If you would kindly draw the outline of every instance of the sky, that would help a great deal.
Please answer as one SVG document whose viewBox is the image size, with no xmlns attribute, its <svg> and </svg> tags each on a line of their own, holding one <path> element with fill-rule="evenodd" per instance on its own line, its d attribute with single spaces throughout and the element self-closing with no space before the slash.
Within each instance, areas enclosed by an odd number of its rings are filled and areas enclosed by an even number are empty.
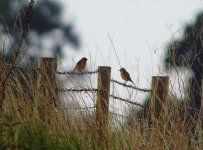
<svg viewBox="0 0 203 150">
<path fill-rule="evenodd" d="M 151 88 L 151 77 L 157 75 L 166 75 L 162 68 L 163 60 L 163 56 L 165 52 L 165 48 L 170 41 L 181 37 L 184 25 L 188 23 L 192 23 L 197 13 L 203 10 L 203 0 L 152 0 L 154 1 L 146 0 L 60 0 L 64 3 L 65 12 L 63 17 L 65 21 L 73 23 L 77 32 L 81 39 L 81 46 L 79 52 L 74 51 L 71 47 L 67 46 L 66 49 L 66 56 L 68 59 L 64 61 L 61 68 L 67 68 L 73 65 L 72 60 L 77 61 L 84 56 L 90 59 L 88 66 L 90 70 L 94 70 L 97 66 L 106 65 L 112 67 L 112 78 L 121 81 L 119 73 L 120 66 L 126 68 L 131 75 L 132 79 L 138 87 L 147 88 Z M 142 101 L 144 95 L 135 94 L 134 96 L 137 101 Z M 121 95 L 125 96 L 129 94 L 129 89 Z"/>
</svg>

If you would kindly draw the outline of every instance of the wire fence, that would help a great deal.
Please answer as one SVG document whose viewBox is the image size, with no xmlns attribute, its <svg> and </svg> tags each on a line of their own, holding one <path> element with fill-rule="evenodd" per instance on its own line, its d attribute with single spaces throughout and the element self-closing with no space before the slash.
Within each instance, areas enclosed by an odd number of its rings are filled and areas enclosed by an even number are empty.
<svg viewBox="0 0 203 150">
<path fill-rule="evenodd" d="M 110 95 L 111 97 L 117 100 L 123 101 L 131 104 L 139 106 L 143 108 L 143 105 L 137 102 L 134 102 L 120 97 L 112 95 Z"/>
<path fill-rule="evenodd" d="M 87 109 L 85 110 L 92 109 L 96 108 L 96 105 L 92 106 L 84 107 L 58 107 L 61 109 L 65 109 L 78 110 L 84 110 Z"/>
<path fill-rule="evenodd" d="M 70 71 L 60 72 L 62 71 L 57 71 L 57 74 L 62 75 L 68 75 L 66 74 L 73 75 L 79 75 L 90 74 L 94 74 L 98 73 L 97 69 L 96 71 L 92 71 L 82 72 Z"/>
<path fill-rule="evenodd" d="M 59 88 L 61 89 L 57 89 L 57 91 L 62 92 L 96 92 L 97 90 L 98 89 L 90 88 L 84 88 L 80 89 L 70 88 Z"/>
<path fill-rule="evenodd" d="M 99 91 L 95 88 L 79 88 L 81 89 L 73 88 L 59 88 L 58 87 L 57 92 L 96 92 Z M 89 75 L 97 74 L 98 72 L 98 70 L 93 71 L 80 72 L 76 71 L 57 71 L 56 73 L 59 75 L 80 75 L 91 74 Z M 113 82 L 125 87 L 130 88 L 143 92 L 151 92 L 151 89 L 146 89 L 135 87 L 137 86 L 127 85 L 126 83 L 122 83 L 116 80 L 112 79 L 111 78 L 111 82 Z M 142 109 L 143 107 L 143 105 L 137 102 L 132 101 L 128 99 L 125 99 L 115 95 L 112 94 L 109 96 L 116 100 L 122 101 L 130 104 L 140 106 Z M 41 68 L 35 67 L 27 67 L 15 66 L 14 68 L 26 71 L 39 71 L 40 69 Z M 13 66 L 10 64 L 5 64 L 6 69 Z M 74 108 L 63 108 L 66 109 L 72 109 Z M 81 109 L 85 109 L 86 107 L 82 108 L 79 108 Z M 77 108 L 74 109 L 80 109 L 78 108 Z M 92 108 L 91 106 L 90 108 Z"/>
<path fill-rule="evenodd" d="M 158 76 L 152 77 L 152 89 L 147 89 L 134 86 L 111 79 L 111 67 L 105 66 L 99 66 L 97 71 L 80 72 L 76 71 L 66 72 L 57 71 L 57 59 L 41 58 L 38 63 L 39 68 L 29 68 L 15 67 L 24 70 L 39 70 L 39 72 L 36 72 L 37 78 L 37 85 L 39 82 L 39 90 L 40 90 L 49 92 L 42 92 L 42 96 L 44 96 L 44 99 L 51 103 L 57 111 L 61 111 L 67 119 L 73 120 L 73 122 L 80 121 L 88 120 L 95 125 L 97 132 L 98 138 L 105 142 L 105 134 L 104 132 L 108 131 L 108 124 L 111 123 L 117 126 L 123 125 L 132 119 L 138 121 L 136 116 L 131 117 L 130 115 L 126 116 L 109 111 L 110 106 L 109 105 L 110 98 L 127 103 L 132 105 L 139 106 L 143 112 L 150 112 L 148 117 L 151 118 L 151 117 L 159 119 L 162 112 L 163 112 L 167 109 L 163 108 L 166 106 L 167 96 L 169 89 L 169 77 L 165 76 Z M 97 79 L 97 88 L 91 88 L 87 87 L 83 88 L 71 87 L 73 88 L 58 88 L 56 80 L 57 75 L 69 75 L 98 74 Z M 55 102 L 64 96 L 58 94 L 60 93 L 71 92 L 86 92 L 91 98 L 95 98 L 93 92 L 97 92 L 96 95 L 96 105 L 91 106 L 77 107 L 66 107 L 54 106 Z M 120 85 L 126 88 L 130 88 L 141 92 L 147 92 L 151 94 L 150 103 L 155 105 L 150 105 L 149 110 L 148 108 L 144 109 L 144 106 L 141 104 L 132 100 L 120 97 L 111 93 L 110 88 L 112 82 Z M 46 111 L 39 112 L 41 116 L 47 116 Z M 13 65 L 7 70 L 10 70 L 8 74 L 9 74 L 14 66 Z M 70 93 L 70 97 L 72 100 L 72 95 Z M 86 98 L 81 95 L 84 100 Z M 60 105 L 63 106 L 68 106 L 66 105 Z M 92 97 L 90 96 L 92 93 Z M 74 96 L 73 100 L 75 100 Z M 56 108 L 59 107 L 59 109 Z"/>
<path fill-rule="evenodd" d="M 57 92 L 96 92 L 99 90 L 95 88 L 79 88 L 81 89 L 73 88 L 59 88 L 58 87 Z M 88 74 L 92 75 L 93 74 L 97 74 L 98 72 L 98 70 L 94 71 L 81 72 L 69 71 L 57 71 L 57 74 L 62 75 L 81 75 Z M 141 107 L 142 109 L 143 107 L 143 105 L 137 102 L 132 101 L 128 99 L 125 99 L 115 95 L 112 94 L 109 96 L 115 100 L 123 101 L 124 102 Z M 112 79 L 109 81 L 116 83 L 125 87 L 131 88 L 142 92 L 150 92 L 152 91 L 148 89 L 144 89 L 140 88 L 130 85 L 128 85 L 124 83 L 122 83 L 113 79 Z M 27 67 L 15 66 L 14 68 L 26 71 L 29 71 L 40 70 L 40 68 L 36 67 L 37 68 Z M 89 107 L 80 107 L 76 108 L 66 107 L 61 107 L 61 109 L 67 109 L 76 110 L 89 109 L 96 108 L 96 105 Z M 4 64 L 6 65 L 4 66 L 8 68 L 12 66 L 13 65 L 8 64 Z"/>
<path fill-rule="evenodd" d="M 62 89 L 58 89 L 57 91 L 64 92 L 95 92 L 98 90 L 95 88 L 86 88 L 78 89 L 72 88 L 66 89 L 60 88 Z M 149 89 L 144 89 L 140 88 L 130 85 L 128 85 L 124 83 L 122 83 L 118 81 L 111 79 L 111 82 L 113 82 L 121 85 L 125 87 L 131 88 L 142 92 L 151 92 L 151 90 Z M 75 75 L 86 74 L 94 74 L 98 73 L 98 70 L 94 71 L 82 72 L 75 72 L 73 71 L 69 72 L 65 72 L 57 71 L 57 74 L 61 75 L 65 75 L 69 74 L 72 75 L 77 74 Z M 122 98 L 111 94 L 110 97 L 112 97 L 114 99 L 118 100 L 134 105 L 141 106 L 139 107 L 143 108 L 143 105 L 137 102 L 131 101 L 127 99 Z"/>
<path fill-rule="evenodd" d="M 149 89 L 144 89 L 140 88 L 130 85 L 128 85 L 124 83 L 122 83 L 113 79 L 110 80 L 113 82 L 119 84 L 125 87 L 131 88 L 142 92 L 151 92 L 151 90 Z"/>
<path fill-rule="evenodd" d="M 75 116 L 76 119 L 85 114 L 84 117 L 92 117 L 96 116 L 96 119 L 92 119 L 92 120 L 96 126 L 98 137 L 98 139 L 105 141 L 105 137 L 103 132 L 107 131 L 108 129 L 109 116 L 114 116 L 117 124 L 122 124 L 128 117 L 118 114 L 109 111 L 109 102 L 110 98 L 130 104 L 138 106 L 142 108 L 141 112 L 142 111 L 150 111 L 149 118 L 151 117 L 159 119 L 162 112 L 166 110 L 165 108 L 167 104 L 167 98 L 169 91 L 169 76 L 152 76 L 152 85 L 151 89 L 147 89 L 134 86 L 111 79 L 111 67 L 107 66 L 99 66 L 96 71 L 81 72 L 75 71 L 67 72 L 57 71 L 57 59 L 53 58 L 40 58 L 38 64 L 39 68 L 25 68 L 12 65 L 8 68 L 10 74 L 12 68 L 18 68 L 24 70 L 38 70 L 41 72 L 37 72 L 37 85 L 39 82 L 39 90 L 48 91 L 47 93 L 43 92 L 44 98 L 52 104 L 53 104 L 53 101 L 60 99 L 59 92 L 65 93 L 66 92 L 87 92 L 88 95 L 90 91 L 91 92 L 97 92 L 96 101 L 96 105 L 91 106 L 79 107 L 65 107 L 55 106 L 62 109 L 61 111 L 66 112 L 70 112 L 72 113 L 65 113 L 66 116 L 73 115 L 73 120 Z M 56 75 L 79 75 L 88 74 L 92 75 L 94 74 L 98 74 L 97 81 L 97 88 L 79 88 L 75 87 L 69 88 L 57 88 Z M 150 93 L 152 98 L 150 99 L 152 106 L 151 104 L 149 108 L 143 109 L 145 107 L 141 104 L 132 100 L 120 97 L 111 93 L 110 88 L 112 82 L 120 85 L 126 88 L 130 88 L 141 92 L 145 92 Z M 45 112 L 41 112 L 40 116 L 46 116 Z"/>
</svg>

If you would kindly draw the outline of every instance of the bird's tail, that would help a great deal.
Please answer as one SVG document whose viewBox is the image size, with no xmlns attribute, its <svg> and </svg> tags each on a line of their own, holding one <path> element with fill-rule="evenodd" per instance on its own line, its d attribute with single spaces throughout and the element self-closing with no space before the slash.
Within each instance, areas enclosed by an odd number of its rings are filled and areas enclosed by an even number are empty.
<svg viewBox="0 0 203 150">
<path fill-rule="evenodd" d="M 73 72 L 77 70 L 76 66 L 72 71 Z"/>
<path fill-rule="evenodd" d="M 73 72 L 77 71 L 77 70 L 76 66 L 71 72 Z"/>
<path fill-rule="evenodd" d="M 81 72 L 80 68 L 79 70 L 78 67 L 75 67 L 72 72 L 76 72 L 74 71 L 79 72 Z"/>
<path fill-rule="evenodd" d="M 131 79 L 130 81 L 135 85 L 135 84 Z"/>
</svg>

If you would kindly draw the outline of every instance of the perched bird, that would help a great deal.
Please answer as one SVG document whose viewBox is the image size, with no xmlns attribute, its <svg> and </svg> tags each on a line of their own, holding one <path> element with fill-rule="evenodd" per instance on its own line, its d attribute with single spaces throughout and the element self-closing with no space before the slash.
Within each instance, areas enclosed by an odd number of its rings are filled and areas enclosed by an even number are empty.
<svg viewBox="0 0 203 150">
<path fill-rule="evenodd" d="M 132 82 L 134 85 L 134 83 L 131 78 L 128 72 L 123 68 L 122 68 L 118 71 L 120 71 L 121 77 L 121 78 L 127 82 L 128 81 Z"/>
<path fill-rule="evenodd" d="M 85 69 L 87 62 L 88 59 L 84 57 L 82 59 L 78 61 L 73 71 L 77 70 L 81 72 L 81 71 Z"/>
</svg>

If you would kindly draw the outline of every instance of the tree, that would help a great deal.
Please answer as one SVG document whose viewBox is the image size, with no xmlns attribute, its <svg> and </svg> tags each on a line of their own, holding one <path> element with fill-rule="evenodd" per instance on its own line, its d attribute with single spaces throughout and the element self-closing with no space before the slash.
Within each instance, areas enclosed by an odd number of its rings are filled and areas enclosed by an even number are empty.
<svg viewBox="0 0 203 150">
<path fill-rule="evenodd" d="M 62 48 L 65 44 L 71 44 L 76 50 L 80 45 L 79 38 L 73 30 L 73 25 L 69 23 L 63 23 L 61 18 L 62 12 L 62 5 L 58 1 L 50 0 L 45 0 L 41 1 L 35 1 L 29 32 L 26 41 L 29 47 L 37 47 L 39 50 L 39 52 L 42 52 L 43 48 L 41 41 L 45 38 L 47 38 L 46 34 L 53 37 L 57 37 L 57 39 L 52 40 L 51 45 L 52 43 L 49 53 L 56 54 L 56 53 L 63 57 Z M 12 45 L 16 45 L 18 41 L 18 35 L 19 37 L 18 28 L 22 22 L 21 22 L 26 15 L 24 11 L 27 8 L 26 1 L 17 2 L 12 0 L 6 0 L 0 1 L 0 29 L 1 35 L 10 35 L 13 40 Z M 11 55 L 13 51 L 13 47 L 9 47 L 9 52 L 7 56 Z M 7 57 L 7 61 L 12 62 L 11 57 Z M 32 59 L 33 55 L 28 56 Z"/>
<path fill-rule="evenodd" d="M 186 25 L 182 39 L 177 40 L 173 41 L 168 45 L 166 54 L 164 60 L 164 65 L 166 70 L 170 70 L 174 68 L 177 68 L 184 67 L 191 70 L 192 71 L 194 75 L 193 76 L 189 81 L 190 85 L 188 88 L 188 92 L 190 92 L 190 103 L 191 109 L 189 109 L 190 115 L 194 115 L 199 112 L 201 105 L 201 93 L 202 89 L 201 89 L 203 74 L 203 21 L 203 12 L 202 12 L 197 15 L 197 16 L 194 22 L 194 23 Z"/>
<path fill-rule="evenodd" d="M 62 7 L 57 1 L 51 0 L 43 0 L 35 2 L 34 0 L 29 0 L 29 4 L 26 0 L 25 1 L 1 0 L 0 3 L 0 45 L 1 43 L 0 50 L 0 72 L 1 76 L 0 83 L 0 109 L 5 99 L 5 93 L 7 86 L 8 81 L 9 83 L 10 78 L 15 71 L 15 67 L 22 62 L 24 62 L 21 64 L 26 65 L 26 60 L 22 61 L 25 54 L 25 52 L 32 62 L 34 62 L 33 55 L 29 54 L 27 50 L 29 48 L 30 49 L 34 46 L 38 47 L 40 53 L 43 49 L 42 45 L 43 39 L 51 36 L 51 48 L 47 49 L 49 52 L 55 55 L 62 55 L 62 47 L 66 44 L 70 44 L 76 48 L 78 48 L 80 45 L 79 39 L 77 35 L 73 30 L 72 24 L 63 23 L 61 18 L 62 12 Z M 19 77 L 20 82 L 28 94 L 29 99 L 32 99 L 28 92 L 29 92 L 26 87 L 25 81 L 30 81 L 23 78 L 23 75 Z M 5 46 L 5 40 L 1 38 L 5 36 L 9 37 L 9 41 L 7 38 L 6 42 L 9 42 L 9 46 Z M 6 62 L 12 64 L 8 66 L 4 64 Z M 28 48 L 23 46 L 28 44 Z M 36 73 L 32 70 L 33 75 Z M 24 71 L 22 74 L 26 74 Z"/>
</svg>

